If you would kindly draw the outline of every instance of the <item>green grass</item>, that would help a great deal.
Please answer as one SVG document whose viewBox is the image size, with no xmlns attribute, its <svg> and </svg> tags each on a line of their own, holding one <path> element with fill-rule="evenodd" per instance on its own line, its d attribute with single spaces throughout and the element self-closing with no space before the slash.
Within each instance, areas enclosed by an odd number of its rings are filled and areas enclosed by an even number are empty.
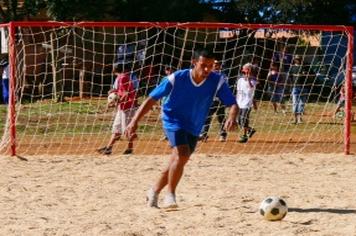
<svg viewBox="0 0 356 236">
<path fill-rule="evenodd" d="M 9 106 L 1 104 L 0 107 L 0 133 L 2 133 L 4 129 L 6 123 L 6 119 L 8 107 Z"/>
<path fill-rule="evenodd" d="M 18 115 L 16 128 L 18 133 L 29 135 L 35 135 L 45 134 L 55 136 L 65 134 L 75 135 L 90 134 L 100 134 L 110 132 L 113 116 L 112 112 L 103 114 L 97 113 L 103 110 L 106 104 L 106 100 L 97 100 L 86 100 L 58 103 L 48 100 L 34 103 L 22 104 L 17 106 Z M 251 124 L 257 129 L 259 133 L 280 134 L 287 134 L 293 132 L 305 132 L 313 130 L 313 132 L 328 133 L 332 130 L 340 131 L 340 124 L 332 123 L 328 117 L 322 115 L 326 112 L 331 112 L 334 108 L 335 104 L 328 104 L 326 108 L 324 103 L 310 103 L 306 104 L 306 119 L 304 124 L 296 126 L 291 124 L 293 120 L 293 116 L 289 103 L 287 115 L 277 114 L 273 113 L 271 104 L 267 102 L 263 102 L 259 104 L 259 109 L 251 111 Z M 153 134 L 162 134 L 161 122 L 156 120 L 159 119 L 159 111 L 150 112 L 151 117 L 146 117 L 143 122 L 148 121 L 145 125 L 141 124 L 138 131 L 142 134 L 152 135 Z M 5 121 L 8 106 L 0 105 L 0 118 Z M 215 117 L 210 131 L 217 133 L 219 128 Z M 5 122 L 0 122 L 0 130 L 4 129 Z"/>
<path fill-rule="evenodd" d="M 29 153 L 36 153 L 35 147 L 48 147 L 48 143 L 57 145 L 60 149 L 69 148 L 74 152 L 90 148 L 94 145 L 98 146 L 106 142 L 110 136 L 115 112 L 112 108 L 107 114 L 103 112 L 106 106 L 106 99 L 85 99 L 87 100 L 58 103 L 48 100 L 39 102 L 23 104 L 17 104 L 16 135 L 20 150 Z M 291 103 L 287 104 L 288 113 L 284 115 L 279 113 L 275 115 L 270 102 L 260 102 L 258 109 L 251 112 L 251 125 L 258 131 L 251 141 L 252 148 L 258 152 L 259 148 L 264 152 L 275 152 L 277 147 L 283 148 L 288 151 L 292 148 L 297 149 L 303 148 L 313 150 L 319 145 L 322 150 L 327 151 L 331 148 L 339 147 L 343 140 L 343 119 L 334 120 L 331 115 L 335 108 L 335 103 L 306 103 L 306 114 L 304 118 L 304 124 L 298 125 L 292 124 L 293 118 Z M 159 109 L 154 109 L 143 118 L 138 129 L 139 140 L 143 141 L 142 146 L 152 144 L 144 141 L 153 140 L 159 140 L 163 134 Z M 218 145 L 216 149 L 226 153 L 248 150 L 247 146 L 233 145 L 242 131 L 238 129 L 228 134 L 228 143 L 221 146 L 217 143 L 209 142 L 201 148 L 207 148 L 209 153 L 213 153 L 214 145 Z M 220 128 L 215 115 L 209 132 L 210 140 L 216 140 Z M 0 106 L 0 114 L 3 122 L 0 123 L 0 132 L 3 132 L 7 110 L 7 106 Z M 356 126 L 352 126 L 352 132 L 356 132 Z M 50 153 L 52 148 L 46 149 Z"/>
</svg>

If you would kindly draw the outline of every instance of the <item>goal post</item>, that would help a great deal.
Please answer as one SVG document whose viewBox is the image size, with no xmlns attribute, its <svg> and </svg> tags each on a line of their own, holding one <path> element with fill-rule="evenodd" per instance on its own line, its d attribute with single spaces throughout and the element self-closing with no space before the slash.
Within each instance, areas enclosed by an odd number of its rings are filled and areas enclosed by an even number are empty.
<svg viewBox="0 0 356 236">
<path fill-rule="evenodd" d="M 197 152 L 218 155 L 228 155 L 242 153 L 260 154 L 294 152 L 332 152 L 349 154 L 351 147 L 351 123 L 354 118 L 352 103 L 353 28 L 346 26 L 207 23 L 127 22 L 11 22 L 0 26 L 2 32 L 9 32 L 6 38 L 7 50 L 1 51 L 1 57 L 9 60 L 9 104 L 0 104 L 1 125 L 0 153 L 8 153 L 12 155 L 67 154 L 94 154 L 96 149 L 106 144 L 110 136 L 115 109 L 105 112 L 107 94 L 115 79 L 112 70 L 115 64 L 124 62 L 129 65 L 132 77 L 137 83 L 137 97 L 139 104 L 165 76 L 165 67 L 175 70 L 191 67 L 191 57 L 194 50 L 202 46 L 211 47 L 222 65 L 222 72 L 227 76 L 230 87 L 236 93 L 236 82 L 241 76 L 242 65 L 252 62 L 257 70 L 257 84 L 254 97 L 257 103 L 257 110 L 251 110 L 250 125 L 255 128 L 256 134 L 245 143 L 238 142 L 243 131 L 239 128 L 227 135 L 225 142 L 219 139 L 219 120 L 214 113 L 206 141 L 199 142 Z M 135 143 L 134 152 L 139 154 L 169 153 L 169 144 L 161 140 L 163 134 L 160 118 L 159 104 L 141 121 L 138 133 L 139 138 Z M 123 137 L 114 148 L 118 155 L 127 142 Z M 341 91 L 344 87 L 345 100 L 336 115 Z M 296 113 L 298 102 L 303 101 L 303 111 Z M 299 67 L 294 64 L 298 57 L 301 61 Z M 300 94 L 295 95 L 296 87 L 300 89 Z M 300 68 L 299 73 L 295 72 L 295 68 Z"/>
</svg>

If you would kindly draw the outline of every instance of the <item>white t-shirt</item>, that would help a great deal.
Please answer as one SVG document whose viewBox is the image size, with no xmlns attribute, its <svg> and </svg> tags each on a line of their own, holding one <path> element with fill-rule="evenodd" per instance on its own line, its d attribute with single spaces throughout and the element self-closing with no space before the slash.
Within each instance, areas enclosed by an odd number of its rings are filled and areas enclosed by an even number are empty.
<svg viewBox="0 0 356 236">
<path fill-rule="evenodd" d="M 249 81 L 243 77 L 240 77 L 238 81 L 237 82 L 237 87 L 236 92 L 237 90 L 236 99 L 237 103 L 239 107 L 239 108 L 244 109 L 251 108 L 253 105 L 253 99 L 256 86 L 257 82 L 256 79 L 252 79 L 251 81 L 252 87 L 250 85 Z"/>
</svg>

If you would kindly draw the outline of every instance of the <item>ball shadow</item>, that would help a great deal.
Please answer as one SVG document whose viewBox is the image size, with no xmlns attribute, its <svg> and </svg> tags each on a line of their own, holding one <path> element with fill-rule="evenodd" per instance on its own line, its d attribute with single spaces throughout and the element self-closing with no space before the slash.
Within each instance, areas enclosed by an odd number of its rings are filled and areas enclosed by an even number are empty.
<svg viewBox="0 0 356 236">
<path fill-rule="evenodd" d="M 288 212 L 292 212 L 305 213 L 314 212 L 318 213 L 322 212 L 338 214 L 356 214 L 356 210 L 354 209 L 346 209 L 328 208 L 292 208 L 288 208 Z"/>
</svg>

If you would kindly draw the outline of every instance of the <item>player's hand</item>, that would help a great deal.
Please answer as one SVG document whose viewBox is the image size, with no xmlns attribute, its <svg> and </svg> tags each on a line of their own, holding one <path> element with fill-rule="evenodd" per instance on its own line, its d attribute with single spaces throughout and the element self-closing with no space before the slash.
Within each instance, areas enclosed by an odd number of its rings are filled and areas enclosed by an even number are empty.
<svg viewBox="0 0 356 236">
<path fill-rule="evenodd" d="M 132 140 L 136 138 L 137 137 L 136 133 L 137 127 L 137 122 L 133 121 L 131 121 L 126 128 L 124 132 L 125 136 L 130 140 Z"/>
<path fill-rule="evenodd" d="M 224 125 L 224 129 L 227 131 L 232 131 L 236 128 L 237 124 L 237 123 L 235 119 L 232 119 L 228 118 L 225 123 Z"/>
</svg>

